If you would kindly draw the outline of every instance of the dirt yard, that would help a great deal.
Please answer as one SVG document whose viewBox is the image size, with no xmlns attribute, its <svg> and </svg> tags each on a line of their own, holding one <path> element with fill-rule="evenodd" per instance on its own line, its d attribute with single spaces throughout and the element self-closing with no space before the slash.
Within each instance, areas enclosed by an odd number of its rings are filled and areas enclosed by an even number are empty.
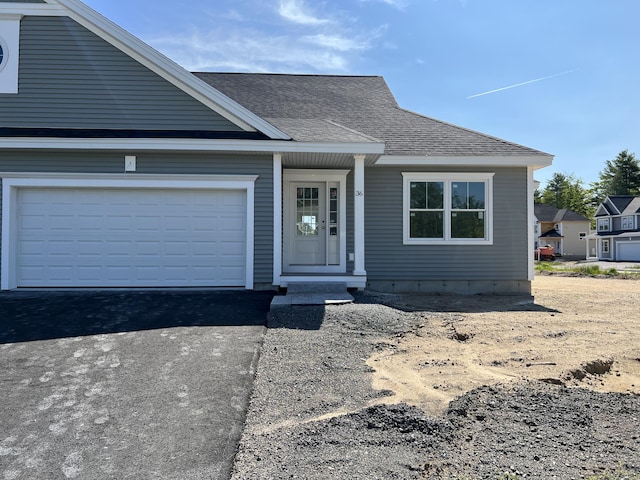
<svg viewBox="0 0 640 480">
<path fill-rule="evenodd" d="M 544 275 L 533 281 L 534 300 L 521 296 L 392 295 L 358 291 L 355 304 L 282 309 L 270 314 L 245 429 L 235 459 L 233 480 L 291 479 L 323 480 L 330 479 L 369 480 L 407 479 L 454 480 L 519 479 L 553 480 L 586 479 L 600 473 L 599 478 L 634 478 L 601 476 L 620 469 L 640 475 L 640 281 Z"/>
<path fill-rule="evenodd" d="M 640 281 L 635 280 L 538 275 L 533 283 L 534 304 L 513 305 L 511 297 L 492 297 L 410 296 L 379 299 L 400 309 L 418 314 L 424 309 L 424 321 L 413 332 L 382 340 L 376 346 L 376 352 L 367 362 L 374 370 L 374 388 L 393 391 L 395 395 L 384 400 L 394 403 L 402 401 L 419 407 L 432 416 L 442 416 L 451 400 L 477 387 L 501 383 L 541 380 L 554 384 L 587 388 L 600 392 L 640 393 Z"/>
</svg>

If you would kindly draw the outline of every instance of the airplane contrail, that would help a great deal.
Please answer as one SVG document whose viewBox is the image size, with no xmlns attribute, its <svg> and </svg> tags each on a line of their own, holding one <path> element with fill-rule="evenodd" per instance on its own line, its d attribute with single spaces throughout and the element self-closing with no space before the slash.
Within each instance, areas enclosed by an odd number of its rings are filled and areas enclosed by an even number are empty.
<svg viewBox="0 0 640 480">
<path fill-rule="evenodd" d="M 570 73 L 576 71 L 574 70 L 567 71 L 548 76 L 543 77 L 512 85 L 485 92 L 466 97 L 468 99 L 486 95 L 517 87 L 537 82 L 553 78 Z"/>
</svg>

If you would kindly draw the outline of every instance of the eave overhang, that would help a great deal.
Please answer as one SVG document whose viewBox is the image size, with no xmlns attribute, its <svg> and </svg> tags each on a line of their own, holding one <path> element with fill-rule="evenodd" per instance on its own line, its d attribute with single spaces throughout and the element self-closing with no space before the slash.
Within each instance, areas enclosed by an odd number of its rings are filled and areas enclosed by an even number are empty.
<svg viewBox="0 0 640 480">
<path fill-rule="evenodd" d="M 359 143 L 331 143 L 301 142 L 281 140 L 202 139 L 196 138 L 81 138 L 8 137 L 0 139 L 0 150 L 125 150 L 148 151 L 186 151 L 191 152 L 206 151 L 247 152 L 278 153 L 316 153 L 347 154 L 351 155 L 360 154 L 380 156 L 384 150 L 384 144 L 367 142 Z"/>
<path fill-rule="evenodd" d="M 505 167 L 514 166 L 531 167 L 535 170 L 546 167 L 551 165 L 554 157 L 550 155 L 540 156 L 531 155 L 527 156 L 517 156 L 513 155 L 507 156 L 492 155 L 472 156 L 439 156 L 417 155 L 382 155 L 375 165 L 386 166 L 435 166 L 448 165 L 446 166 Z"/>
<path fill-rule="evenodd" d="M 17 14 L 21 16 L 29 15 L 38 16 L 63 16 L 67 14 L 67 10 L 59 5 L 32 3 L 10 2 L 0 2 L 0 16 Z"/>
</svg>

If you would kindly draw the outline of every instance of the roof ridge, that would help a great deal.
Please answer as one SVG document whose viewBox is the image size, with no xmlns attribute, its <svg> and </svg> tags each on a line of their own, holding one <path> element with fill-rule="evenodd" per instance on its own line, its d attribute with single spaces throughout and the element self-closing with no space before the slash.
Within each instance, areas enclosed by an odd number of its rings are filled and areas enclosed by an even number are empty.
<svg viewBox="0 0 640 480">
<path fill-rule="evenodd" d="M 381 75 L 355 75 L 332 74 L 290 73 L 268 72 L 225 72 L 203 71 L 192 71 L 191 73 L 195 75 L 201 74 L 222 75 L 233 75 L 256 76 L 279 76 L 286 77 L 284 76 L 295 77 L 321 77 L 325 78 L 329 77 L 340 78 L 385 78 Z"/>
<path fill-rule="evenodd" d="M 353 133 L 377 142 L 382 142 L 382 140 L 354 129 L 346 126 L 340 123 L 330 119 L 325 119 L 323 120 L 338 127 Z"/>
</svg>

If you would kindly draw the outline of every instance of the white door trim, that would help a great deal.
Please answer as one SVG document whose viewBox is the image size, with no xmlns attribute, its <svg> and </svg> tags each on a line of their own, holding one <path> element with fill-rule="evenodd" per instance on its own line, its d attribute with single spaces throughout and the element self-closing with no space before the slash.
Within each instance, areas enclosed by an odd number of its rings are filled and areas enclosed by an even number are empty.
<svg viewBox="0 0 640 480">
<path fill-rule="evenodd" d="M 281 242 L 285 245 L 275 246 L 284 252 L 288 242 L 286 238 L 287 232 L 285 228 L 288 224 L 290 214 L 289 213 L 290 198 L 289 197 L 290 184 L 293 182 L 336 182 L 339 186 L 339 198 L 341 199 L 339 211 L 339 233 L 338 237 L 340 246 L 339 265 L 313 266 L 300 266 L 293 269 L 284 264 L 284 259 L 289 255 L 283 254 L 282 272 L 311 273 L 333 273 L 346 272 L 346 241 L 347 237 L 346 232 L 347 219 L 346 210 L 346 181 L 349 170 L 300 169 L 285 169 L 283 173 L 282 192 L 284 201 L 282 231 Z"/>
<path fill-rule="evenodd" d="M 137 174 L 133 175 L 113 174 L 33 174 L 23 173 L 0 173 L 2 180 L 2 243 L 0 283 L 0 290 L 9 290 L 17 287 L 15 258 L 17 235 L 17 195 L 19 188 L 39 187 L 98 188 L 210 189 L 246 190 L 246 209 L 247 210 L 245 288 L 253 290 L 254 262 L 254 200 L 255 182 L 258 177 L 253 175 L 239 176 L 211 175 L 149 175 Z"/>
</svg>

